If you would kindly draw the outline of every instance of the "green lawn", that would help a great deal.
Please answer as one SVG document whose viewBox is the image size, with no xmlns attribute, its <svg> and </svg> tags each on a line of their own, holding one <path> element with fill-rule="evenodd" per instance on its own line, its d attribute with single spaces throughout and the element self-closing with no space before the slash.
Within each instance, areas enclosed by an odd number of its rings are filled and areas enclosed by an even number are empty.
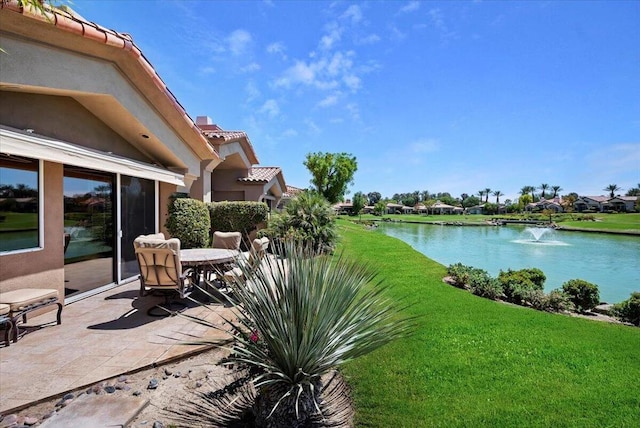
<svg viewBox="0 0 640 428">
<path fill-rule="evenodd" d="M 6 212 L 0 212 L 0 217 L 4 217 L 4 220 L 0 222 L 0 231 L 11 231 L 18 230 L 37 229 L 38 225 L 38 213 L 28 213 Z"/>
<path fill-rule="evenodd" d="M 594 214 L 592 215 L 597 221 L 572 221 L 568 219 L 560 224 L 561 226 L 565 227 L 565 226 L 573 228 L 612 231 L 624 231 L 640 233 L 640 213 L 631 213 L 627 214 Z"/>
<path fill-rule="evenodd" d="M 640 213 L 614 214 L 606 214 L 568 214 L 554 215 L 552 220 L 562 227 L 568 227 L 574 229 L 600 230 L 604 231 L 636 233 L 640 235 Z M 482 224 L 494 218 L 498 217 L 508 219 L 540 219 L 540 221 L 548 221 L 548 217 L 536 215 L 502 215 L 498 216 L 482 215 L 432 215 L 402 214 L 386 215 L 382 217 L 369 214 L 353 217 L 343 216 L 340 217 L 344 219 L 356 219 L 378 221 L 385 219 L 398 221 L 419 222 L 451 222 L 477 224 Z M 583 218 L 595 218 L 597 221 L 584 221 Z"/>
<path fill-rule="evenodd" d="M 370 427 L 475 426 L 516 427 L 528 426 L 583 427 L 637 427 L 640 414 L 640 329 L 546 313 L 490 301 L 444 284 L 441 280 L 446 271 L 445 267 L 425 257 L 403 242 L 345 221 L 338 221 L 342 238 L 341 247 L 348 255 L 373 265 L 389 288 L 392 298 L 412 304 L 407 314 L 420 316 L 415 336 L 394 343 L 346 365 L 344 373 L 352 388 L 357 410 L 357 425 Z"/>
</svg>

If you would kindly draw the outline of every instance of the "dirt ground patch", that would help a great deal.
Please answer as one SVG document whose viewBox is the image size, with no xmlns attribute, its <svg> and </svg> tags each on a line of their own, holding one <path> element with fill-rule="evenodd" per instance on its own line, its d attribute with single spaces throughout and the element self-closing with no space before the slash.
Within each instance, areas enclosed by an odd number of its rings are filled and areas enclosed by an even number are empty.
<svg viewBox="0 0 640 428">
<path fill-rule="evenodd" d="M 188 425 L 179 423 L 172 411 L 198 399 L 198 393 L 206 393 L 220 389 L 232 382 L 235 378 L 233 371 L 217 363 L 227 354 L 227 350 L 211 349 L 192 356 L 169 363 L 113 378 L 69 393 L 62 397 L 56 397 L 26 408 L 11 415 L 4 415 L 4 420 L 0 421 L 0 427 L 28 425 L 36 426 L 57 412 L 65 412 L 64 407 L 80 396 L 86 394 L 115 394 L 123 396 L 140 397 L 147 399 L 148 403 L 136 417 L 127 426 L 131 428 L 144 428 L 178 426 L 199 426 L 198 424 Z M 353 409 L 349 408 L 347 422 L 341 426 L 352 427 Z"/>
</svg>

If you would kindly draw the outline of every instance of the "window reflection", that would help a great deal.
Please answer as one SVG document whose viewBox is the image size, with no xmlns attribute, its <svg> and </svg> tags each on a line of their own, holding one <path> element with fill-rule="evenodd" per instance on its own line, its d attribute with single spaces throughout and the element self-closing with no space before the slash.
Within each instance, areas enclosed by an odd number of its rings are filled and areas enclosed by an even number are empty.
<svg viewBox="0 0 640 428">
<path fill-rule="evenodd" d="M 33 248 L 39 248 L 39 187 L 38 182 L 39 160 L 0 153 L 0 251 L 9 251 Z"/>
</svg>

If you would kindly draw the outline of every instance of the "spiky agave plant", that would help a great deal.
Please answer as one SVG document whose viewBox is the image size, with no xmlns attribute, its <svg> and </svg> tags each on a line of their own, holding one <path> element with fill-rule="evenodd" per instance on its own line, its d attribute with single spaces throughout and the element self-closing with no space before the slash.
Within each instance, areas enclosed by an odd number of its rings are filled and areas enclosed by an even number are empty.
<svg viewBox="0 0 640 428">
<path fill-rule="evenodd" d="M 410 319 L 399 315 L 399 308 L 385 296 L 385 286 L 378 281 L 370 268 L 338 254 L 331 256 L 317 256 L 301 247 L 289 245 L 284 252 L 285 258 L 268 257 L 254 271 L 242 266 L 243 276 L 233 288 L 237 321 L 227 320 L 237 333 L 229 357 L 225 362 L 254 375 L 249 380 L 255 387 L 255 399 L 252 407 L 256 426 L 273 427 L 294 427 L 322 425 L 324 408 L 331 404 L 322 400 L 322 376 L 346 362 L 372 351 L 395 339 L 408 335 L 414 325 Z"/>
</svg>

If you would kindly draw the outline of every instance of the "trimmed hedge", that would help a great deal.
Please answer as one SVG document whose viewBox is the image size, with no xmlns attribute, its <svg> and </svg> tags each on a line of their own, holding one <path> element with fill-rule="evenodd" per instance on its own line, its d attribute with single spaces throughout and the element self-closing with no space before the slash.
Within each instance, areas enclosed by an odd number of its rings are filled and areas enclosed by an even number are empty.
<svg viewBox="0 0 640 428">
<path fill-rule="evenodd" d="M 238 231 L 242 233 L 244 242 L 248 241 L 250 233 L 258 228 L 261 224 L 266 223 L 269 213 L 268 206 L 262 202 L 240 201 L 224 201 L 222 202 L 212 202 L 208 204 L 208 210 L 211 221 L 211 234 L 216 231 L 226 232 L 233 231 Z"/>
<path fill-rule="evenodd" d="M 208 247 L 210 239 L 211 222 L 206 204 L 199 200 L 184 197 L 180 194 L 175 194 L 170 200 L 168 207 L 168 218 L 165 225 L 172 237 L 180 239 L 181 243 L 181 248 L 195 248 Z"/>
</svg>

